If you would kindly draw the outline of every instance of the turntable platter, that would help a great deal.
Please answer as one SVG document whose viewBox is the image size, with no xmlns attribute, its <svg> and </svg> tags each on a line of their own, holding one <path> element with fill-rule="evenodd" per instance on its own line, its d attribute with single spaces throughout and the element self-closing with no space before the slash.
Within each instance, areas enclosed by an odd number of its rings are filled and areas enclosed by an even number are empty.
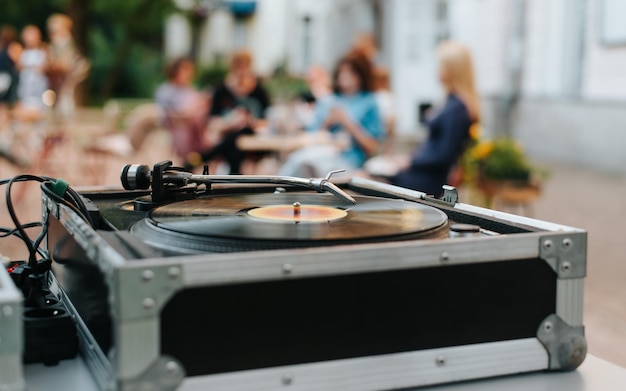
<svg viewBox="0 0 626 391">
<path fill-rule="evenodd" d="M 260 194 L 210 197 L 174 203 L 155 208 L 148 217 L 133 226 L 130 231 L 154 246 L 179 250 L 183 252 L 208 251 L 241 251 L 273 248 L 302 247 L 371 241 L 400 240 L 433 235 L 440 231 L 447 224 L 447 216 L 439 210 L 422 204 L 407 201 L 372 197 L 356 196 L 356 205 L 345 204 L 330 194 L 306 193 L 284 193 L 280 194 Z"/>
</svg>

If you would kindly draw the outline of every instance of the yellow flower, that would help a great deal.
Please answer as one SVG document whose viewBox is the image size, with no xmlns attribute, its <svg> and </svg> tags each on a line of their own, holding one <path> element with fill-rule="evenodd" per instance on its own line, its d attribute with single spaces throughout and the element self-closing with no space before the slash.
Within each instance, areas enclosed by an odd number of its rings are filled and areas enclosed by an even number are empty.
<svg viewBox="0 0 626 391">
<path fill-rule="evenodd" d="M 473 140 L 478 140 L 480 136 L 482 133 L 482 128 L 480 124 L 476 122 L 470 126 L 469 131 L 470 138 Z"/>
<path fill-rule="evenodd" d="M 472 153 L 472 157 L 477 160 L 481 160 L 487 157 L 493 150 L 494 146 L 492 141 L 483 141 L 478 144 L 473 148 Z"/>
</svg>

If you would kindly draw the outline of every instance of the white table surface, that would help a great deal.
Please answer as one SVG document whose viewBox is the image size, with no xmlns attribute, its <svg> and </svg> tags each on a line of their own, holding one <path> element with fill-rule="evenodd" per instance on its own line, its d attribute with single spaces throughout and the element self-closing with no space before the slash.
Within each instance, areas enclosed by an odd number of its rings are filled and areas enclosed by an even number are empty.
<svg viewBox="0 0 626 391">
<path fill-rule="evenodd" d="M 584 362 L 576 371 L 559 373 L 551 372 L 543 372 L 518 375 L 423 388 L 419 390 L 446 391 L 546 391 L 564 390 L 571 391 L 626 391 L 626 369 L 594 356 L 588 355 Z M 25 374 L 27 390 L 32 391 L 69 390 L 96 391 L 97 387 L 81 358 L 63 361 L 56 367 L 46 367 L 42 364 L 31 364 L 25 366 Z"/>
</svg>

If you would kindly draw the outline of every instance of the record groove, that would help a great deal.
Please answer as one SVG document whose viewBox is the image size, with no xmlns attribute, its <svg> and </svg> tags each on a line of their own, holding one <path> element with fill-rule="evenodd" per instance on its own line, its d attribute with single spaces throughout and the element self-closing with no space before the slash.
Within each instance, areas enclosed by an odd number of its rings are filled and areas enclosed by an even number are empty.
<svg viewBox="0 0 626 391">
<path fill-rule="evenodd" d="M 284 248 L 323 246 L 339 244 L 404 240 L 436 236 L 442 232 L 447 224 L 447 216 L 438 209 L 410 201 L 361 196 L 356 196 L 357 205 L 345 204 L 331 194 L 303 193 L 283 193 L 279 194 L 259 194 L 209 197 L 163 205 L 154 209 L 149 216 L 132 227 L 131 232 L 153 246 L 183 253 L 247 251 Z M 297 202 L 308 212 L 317 208 L 323 211 L 312 221 L 305 219 L 303 215 L 290 219 L 283 214 Z M 248 212 L 260 209 L 273 215 L 275 209 L 280 211 L 280 218 L 257 218 Z M 340 213 L 330 215 L 343 217 L 320 221 L 319 216 L 336 208 Z"/>
</svg>

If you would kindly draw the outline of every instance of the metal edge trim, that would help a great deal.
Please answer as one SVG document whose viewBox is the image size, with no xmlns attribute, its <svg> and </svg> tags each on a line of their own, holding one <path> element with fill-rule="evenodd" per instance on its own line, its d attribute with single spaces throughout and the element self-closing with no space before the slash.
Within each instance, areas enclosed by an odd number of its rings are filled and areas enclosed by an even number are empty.
<svg viewBox="0 0 626 391">
<path fill-rule="evenodd" d="M 524 225 L 547 231 L 556 232 L 584 232 L 584 230 L 577 228 L 526 217 L 484 208 L 472 205 L 460 203 L 457 203 L 454 208 L 456 210 L 478 214 L 489 218 L 493 218 Z"/>
<path fill-rule="evenodd" d="M 452 241 L 420 241 L 419 245 L 390 243 L 352 246 L 337 246 L 330 248 L 313 248 L 229 254 L 216 254 L 193 257 L 168 257 L 167 261 L 181 265 L 184 286 L 192 286 L 273 280 L 366 272 L 374 272 L 484 262 L 506 261 L 538 258 L 539 254 L 538 241 L 541 233 L 531 233 L 518 235 L 478 238 L 459 238 Z M 144 262 L 142 267 L 147 267 L 153 262 Z"/>
<path fill-rule="evenodd" d="M 490 218 L 495 218 L 514 223 L 525 225 L 539 229 L 550 231 L 583 231 L 579 229 L 554 223 L 547 222 L 531 218 L 511 214 L 462 203 L 456 203 L 453 209 L 478 214 Z M 374 191 L 405 199 L 414 201 L 429 200 L 425 193 L 367 179 L 355 177 L 349 181 L 349 185 L 357 190 L 361 189 Z M 438 202 L 441 200 L 432 199 L 432 201 Z"/>
<path fill-rule="evenodd" d="M 335 390 L 348 391 L 360 391 L 390 389 L 400 389 L 510 374 L 544 370 L 549 367 L 549 357 L 543 345 L 535 338 L 524 339 L 463 346 L 330 361 L 236 372 L 223 374 L 191 377 L 186 378 L 179 389 L 183 391 L 214 389 L 234 391 L 254 391 L 274 390 L 288 386 L 291 391 Z"/>
<path fill-rule="evenodd" d="M 584 293 L 584 278 L 580 278 L 576 279 L 557 279 L 556 314 L 569 325 L 574 327 L 583 325 Z"/>
<path fill-rule="evenodd" d="M 24 370 L 22 360 L 23 331 L 22 316 L 22 305 L 23 297 L 14 284 L 4 267 L 0 267 L 0 363 L 0 377 L 6 384 L 9 391 L 17 391 L 25 389 Z M 7 341 L 8 346 L 6 349 L 1 345 L 3 340 Z"/>
<path fill-rule="evenodd" d="M 106 273 L 110 272 L 111 267 L 119 267 L 126 263 L 124 258 L 116 251 L 91 227 L 84 221 L 76 215 L 65 205 L 59 204 L 59 219 L 62 224 L 75 239 L 80 246 L 86 251 L 90 259 L 95 260 L 99 267 Z"/>
<path fill-rule="evenodd" d="M 79 352 L 93 378 L 100 389 L 105 390 L 113 389 L 115 384 L 115 377 L 112 366 L 108 359 L 101 350 L 97 342 L 80 316 L 80 315 L 67 295 L 60 287 L 54 275 L 50 273 L 51 287 L 55 288 L 54 293 L 59 294 L 64 305 L 73 318 L 76 324 L 79 344 Z"/>
</svg>

